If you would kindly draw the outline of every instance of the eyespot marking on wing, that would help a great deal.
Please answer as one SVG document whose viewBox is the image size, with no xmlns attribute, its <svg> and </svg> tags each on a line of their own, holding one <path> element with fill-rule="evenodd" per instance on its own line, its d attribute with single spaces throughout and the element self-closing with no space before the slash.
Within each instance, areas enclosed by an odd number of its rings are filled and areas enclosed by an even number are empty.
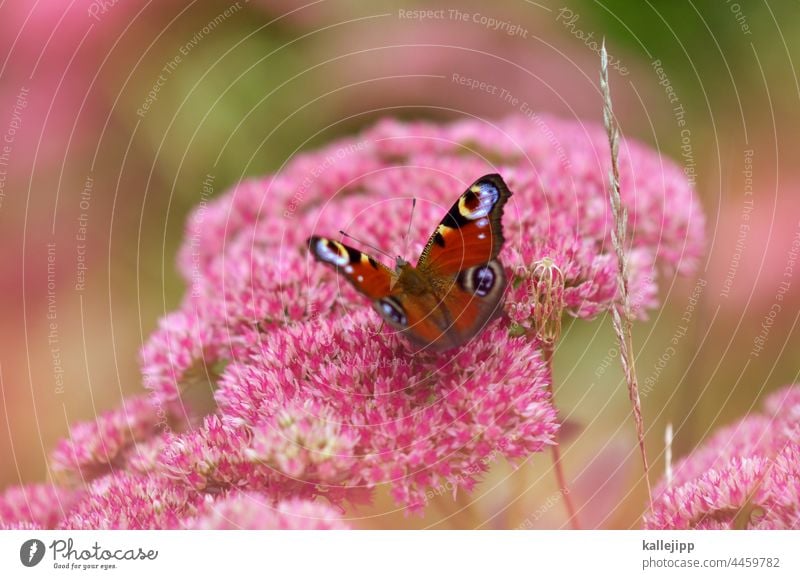
<svg viewBox="0 0 800 579">
<path fill-rule="evenodd" d="M 402 327 L 407 326 L 407 317 L 404 310 L 397 300 L 391 297 L 386 297 L 378 300 L 378 307 L 381 314 L 386 320 L 392 323 L 396 326 Z"/>
<path fill-rule="evenodd" d="M 497 187 L 493 183 L 486 181 L 482 181 L 473 185 L 461 198 L 458 203 L 459 214 L 469 220 L 478 220 L 487 216 L 500 198 L 500 193 Z"/>
<path fill-rule="evenodd" d="M 351 262 L 351 257 L 346 247 L 337 241 L 324 238 L 320 238 L 316 240 L 315 248 L 315 252 L 319 259 L 325 262 L 338 266 L 345 266 Z"/>
<path fill-rule="evenodd" d="M 473 294 L 479 297 L 487 297 L 501 285 L 504 279 L 504 274 L 502 266 L 498 261 L 494 260 L 486 264 L 473 267 L 466 270 L 460 273 L 458 278 L 459 284 L 466 292 Z"/>
</svg>

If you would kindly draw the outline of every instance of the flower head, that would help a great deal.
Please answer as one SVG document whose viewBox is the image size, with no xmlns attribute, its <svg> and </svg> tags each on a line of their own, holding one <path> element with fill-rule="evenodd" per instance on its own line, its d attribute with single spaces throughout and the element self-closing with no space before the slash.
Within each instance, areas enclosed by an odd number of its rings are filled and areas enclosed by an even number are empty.
<svg viewBox="0 0 800 579">
<path fill-rule="evenodd" d="M 254 343 L 248 362 L 232 363 L 222 377 L 217 399 L 223 419 L 237 425 L 248 425 L 256 434 L 248 455 L 270 464 L 276 471 L 332 491 L 388 484 L 396 501 L 417 510 L 425 503 L 426 488 L 454 480 L 456 488 L 470 489 L 484 471 L 486 463 L 498 457 L 522 458 L 551 444 L 558 425 L 547 391 L 549 375 L 534 340 L 510 337 L 506 328 L 497 324 L 449 358 L 415 355 L 408 345 L 395 336 L 379 332 L 379 323 L 366 311 L 330 322 L 320 320 L 271 332 Z"/>
<path fill-rule="evenodd" d="M 129 455 L 138 451 L 137 444 L 146 442 L 164 429 L 178 424 L 174 406 L 153 405 L 149 396 L 139 396 L 125 400 L 121 408 L 100 414 L 95 420 L 74 425 L 71 430 L 69 438 L 59 442 L 52 454 L 51 465 L 55 475 L 78 482 L 87 482 L 112 470 L 124 468 Z"/>
<path fill-rule="evenodd" d="M 85 495 L 73 508 L 59 525 L 62 529 L 169 529 L 180 528 L 182 521 L 194 516 L 204 501 L 204 497 L 172 482 L 167 478 L 148 475 L 140 475 L 121 472 L 100 477 L 90 484 Z"/>
<path fill-rule="evenodd" d="M 21 528 L 34 528 L 51 529 L 56 527 L 63 518 L 74 506 L 82 496 L 82 491 L 46 484 L 34 484 L 7 488 L 0 498 L 0 528 L 8 529 Z"/>
<path fill-rule="evenodd" d="M 297 499 L 282 501 L 276 505 L 266 496 L 258 493 L 234 492 L 205 506 L 204 512 L 195 518 L 188 521 L 185 528 L 210 530 L 229 529 L 247 529 L 314 530 L 345 529 L 349 528 L 341 519 L 341 514 L 332 508 L 320 503 Z"/>
<path fill-rule="evenodd" d="M 145 385 L 161 404 L 169 404 L 178 399 L 182 390 L 200 375 L 207 375 L 208 369 L 224 356 L 226 334 L 220 326 L 215 324 L 199 312 L 177 311 L 166 316 L 160 321 L 158 330 L 152 334 L 140 353 L 141 367 Z"/>
<path fill-rule="evenodd" d="M 716 529 L 733 528 L 791 529 L 800 528 L 800 386 L 790 386 L 771 395 L 765 403 L 766 413 L 748 416 L 740 422 L 720 430 L 705 444 L 675 466 L 673 479 L 668 485 L 665 481 L 655 491 L 654 509 L 644 519 L 647 528 L 681 529 L 690 528 Z"/>
<path fill-rule="evenodd" d="M 501 172 L 514 194 L 505 216 L 505 246 L 500 258 L 509 271 L 510 287 L 505 311 L 525 330 L 546 317 L 555 328 L 557 316 L 542 316 L 536 300 L 558 298 L 567 314 L 589 319 L 607 310 L 617 297 L 616 258 L 610 243 L 611 217 L 605 192 L 608 149 L 602 127 L 538 116 L 534 120 L 514 116 L 494 124 L 470 119 L 448 124 L 384 120 L 357 137 L 339 140 L 320 150 L 299 155 L 276 175 L 244 181 L 216 200 L 202 203 L 190 218 L 178 265 L 190 288 L 180 310 L 169 315 L 142 350 L 142 367 L 147 387 L 166 399 L 175 399 L 195 371 L 236 360 L 241 361 L 254 328 L 271 329 L 319 318 L 332 319 L 364 306 L 362 298 L 331 270 L 309 260 L 303 241 L 311 234 L 333 235 L 342 228 L 356 233 L 363 241 L 412 260 L 422 250 L 430 233 L 460 192 L 477 177 L 488 172 Z M 704 218 L 691 188 L 676 166 L 632 141 L 624 141 L 620 149 L 620 164 L 631 239 L 630 256 L 632 309 L 639 318 L 657 304 L 657 271 L 691 272 L 702 252 Z M 553 286 L 546 296 L 536 281 L 538 263 L 552 263 L 563 279 L 563 288 Z M 417 198 L 417 213 L 408 239 L 406 235 L 411 197 Z"/>
<path fill-rule="evenodd" d="M 327 505 L 344 506 L 369 499 L 374 489 L 384 485 L 398 504 L 418 513 L 442 490 L 469 492 L 496 460 L 523 460 L 553 444 L 559 426 L 549 392 L 550 370 L 542 355 L 542 344 L 557 339 L 561 312 L 589 319 L 609 309 L 617 296 L 615 255 L 610 246 L 611 216 L 605 191 L 608 151 L 602 128 L 541 117 L 514 117 L 495 123 L 467 120 L 446 124 L 385 120 L 359 135 L 298 156 L 276 175 L 245 181 L 217 199 L 201 203 L 190 218 L 177 264 L 189 288 L 179 309 L 166 315 L 140 351 L 141 367 L 152 405 L 179 408 L 184 390 L 199 378 L 215 387 L 216 408 L 193 429 L 163 432 L 143 398 L 74 429 L 70 440 L 60 443 L 52 460 L 58 470 L 94 480 L 63 513 L 10 511 L 3 524 L 57 525 L 66 528 L 327 528 L 342 525 Z M 499 172 L 515 193 L 505 213 L 505 244 L 500 256 L 510 283 L 504 312 L 466 345 L 442 355 L 419 352 L 382 324 L 357 292 L 332 271 L 311 260 L 303 241 L 312 234 L 334 236 L 341 228 L 355 233 L 365 242 L 412 261 L 456 197 L 480 175 Z M 678 168 L 640 145 L 625 141 L 619 154 L 630 232 L 631 301 L 638 316 L 656 304 L 656 273 L 691 272 L 703 248 L 703 217 L 692 190 Z M 407 237 L 410 198 L 418 199 L 416 218 Z"/>
</svg>

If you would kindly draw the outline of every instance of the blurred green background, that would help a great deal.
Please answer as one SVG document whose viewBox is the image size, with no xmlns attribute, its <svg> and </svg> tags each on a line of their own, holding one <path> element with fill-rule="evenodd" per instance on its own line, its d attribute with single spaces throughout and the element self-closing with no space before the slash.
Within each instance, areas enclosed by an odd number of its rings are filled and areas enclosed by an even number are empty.
<svg viewBox="0 0 800 579">
<path fill-rule="evenodd" d="M 0 124 L 9 157 L 0 166 L 0 239 L 3 243 L 0 450 L 0 486 L 46 479 L 46 455 L 72 422 L 86 420 L 141 389 L 137 350 L 162 315 L 176 307 L 185 289 L 173 265 L 187 213 L 199 202 L 205 175 L 213 173 L 220 192 L 245 177 L 275 171 L 296 154 L 389 116 L 448 120 L 465 115 L 499 117 L 516 112 L 494 96 L 457 86 L 448 80 L 455 73 L 497 84 L 526 100 L 536 110 L 600 123 L 597 44 L 604 36 L 612 59 L 611 84 L 623 132 L 656 148 L 683 166 L 682 139 L 665 79 L 685 113 L 699 193 L 707 215 L 708 252 L 695 279 L 660 279 L 663 307 L 635 329 L 640 381 L 653 380 L 642 400 L 655 481 L 663 473 L 664 428 L 673 423 L 675 456 L 685 455 L 715 428 L 751 410 L 766 393 L 797 379 L 799 279 L 794 281 L 762 351 L 753 355 L 753 342 L 774 302 L 792 240 L 800 227 L 797 131 L 800 91 L 795 64 L 800 58 L 800 11 L 796 2 L 506 1 L 452 3 L 356 0 L 215 2 L 26 2 L 10 0 L 1 5 Z M 586 526 L 634 527 L 646 500 L 625 386 L 622 381 L 609 318 L 591 323 L 569 322 L 556 355 L 557 404 L 572 427 L 564 458 Z M 365 527 L 558 527 L 565 523 L 547 455 L 542 455 L 516 469 L 499 464 L 458 515 L 447 518 L 433 508 L 425 519 L 403 518 L 382 495 L 374 507 L 359 509 Z M 740 241 L 748 156 L 752 157 L 754 204 L 748 234 Z M 669 342 L 690 307 L 688 331 L 672 352 Z M 409 10 L 443 10 L 444 17 L 408 17 Z M 476 14 L 508 24 L 495 29 L 471 18 Z M 85 249 L 85 284 L 77 271 L 79 249 Z M 451 16 L 450 8 L 472 15 L 465 22 Z"/>
</svg>

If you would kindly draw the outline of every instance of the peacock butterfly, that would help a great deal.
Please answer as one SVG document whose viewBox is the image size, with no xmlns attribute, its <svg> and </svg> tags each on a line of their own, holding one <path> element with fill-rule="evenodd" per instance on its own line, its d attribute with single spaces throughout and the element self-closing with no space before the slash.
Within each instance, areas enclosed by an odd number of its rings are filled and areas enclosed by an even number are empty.
<svg viewBox="0 0 800 579">
<path fill-rule="evenodd" d="M 309 248 L 316 259 L 331 266 L 360 292 L 372 300 L 375 308 L 385 321 L 408 337 L 415 344 L 433 351 L 445 350 L 462 345 L 476 335 L 500 313 L 507 282 L 503 267 L 497 257 L 504 243 L 502 224 L 503 207 L 512 194 L 499 174 L 489 174 L 478 179 L 461 195 L 442 220 L 428 241 L 415 267 L 398 255 L 393 271 L 369 255 L 330 238 L 314 236 L 308 240 Z"/>
</svg>

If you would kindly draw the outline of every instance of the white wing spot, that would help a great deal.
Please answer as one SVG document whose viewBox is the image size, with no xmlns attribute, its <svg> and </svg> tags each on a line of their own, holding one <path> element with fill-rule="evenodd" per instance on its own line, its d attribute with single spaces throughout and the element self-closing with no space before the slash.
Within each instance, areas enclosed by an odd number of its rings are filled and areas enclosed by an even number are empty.
<svg viewBox="0 0 800 579">
<path fill-rule="evenodd" d="M 471 188 L 472 193 L 476 195 L 478 199 L 478 205 L 471 210 L 465 206 L 463 196 L 459 203 L 459 211 L 464 218 L 475 220 L 484 218 L 489 214 L 499 198 L 500 194 L 497 188 L 492 183 L 484 182 Z"/>
<path fill-rule="evenodd" d="M 321 239 L 317 242 L 316 249 L 317 255 L 324 261 L 340 266 L 345 265 L 349 263 L 349 257 L 341 244 L 335 243 L 337 242 Z"/>
</svg>

